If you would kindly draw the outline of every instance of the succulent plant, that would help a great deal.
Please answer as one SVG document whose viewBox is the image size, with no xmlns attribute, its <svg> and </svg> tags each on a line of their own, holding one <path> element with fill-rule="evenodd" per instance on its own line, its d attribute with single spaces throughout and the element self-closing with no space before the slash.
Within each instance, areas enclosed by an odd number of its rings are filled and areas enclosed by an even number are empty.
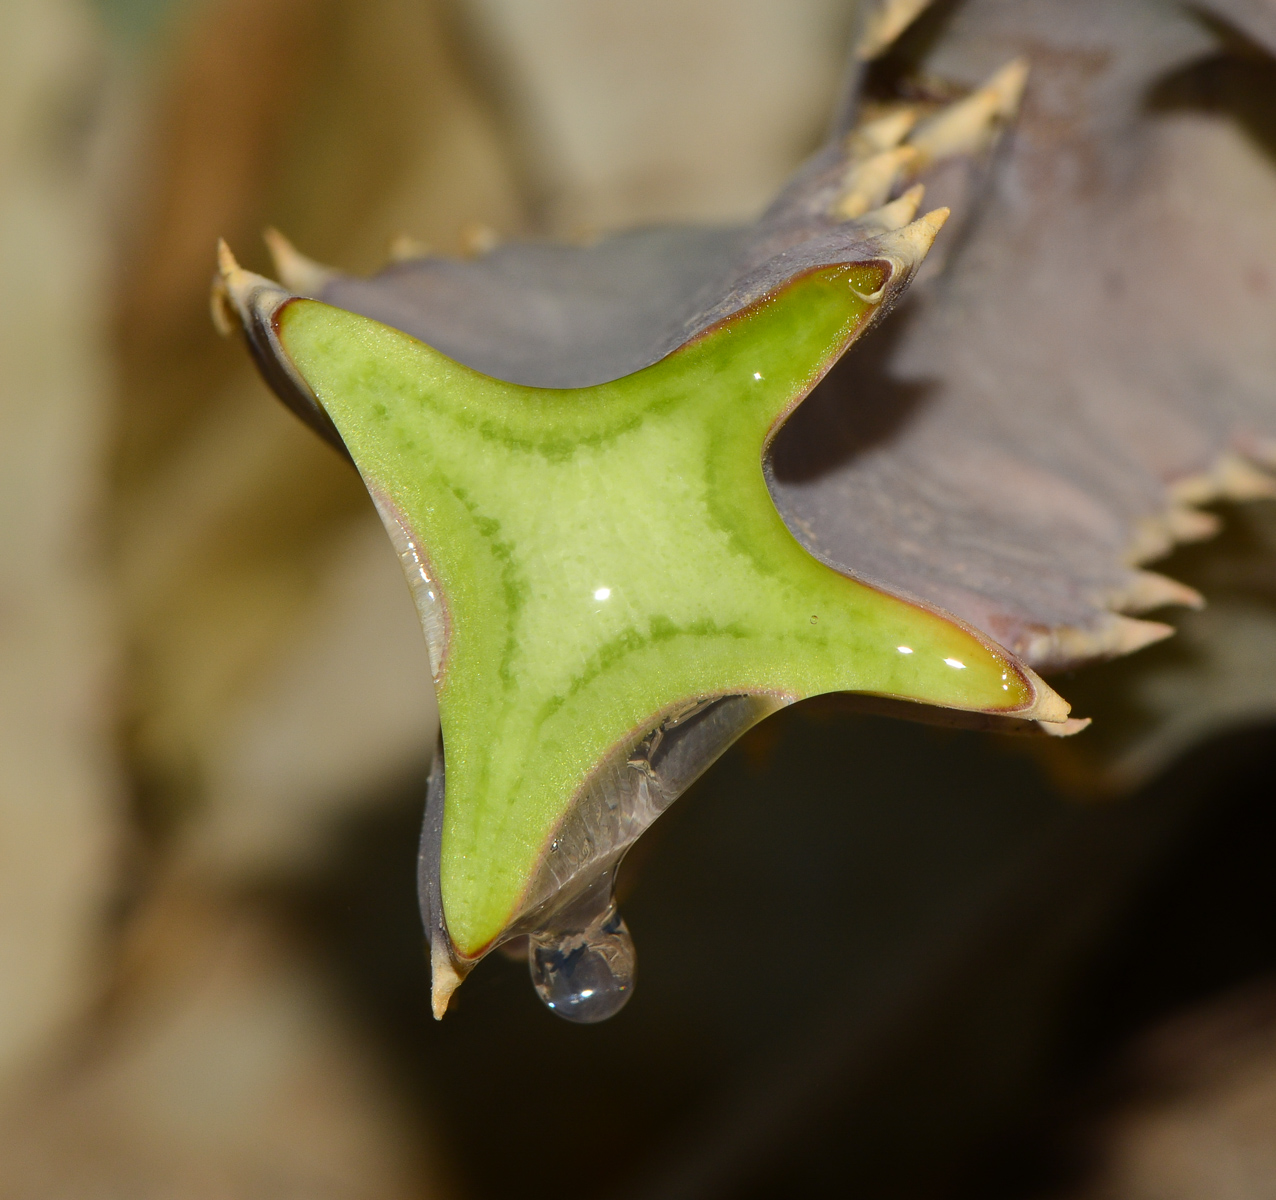
<svg viewBox="0 0 1276 1200">
<path fill-rule="evenodd" d="M 461 261 L 410 254 L 365 281 L 306 260 L 276 233 L 269 236 L 282 285 L 242 270 L 223 245 L 213 307 L 224 329 L 240 327 L 270 387 L 359 469 L 403 562 L 429 646 L 443 732 L 427 799 L 419 884 L 431 950 L 436 1017 L 470 967 L 500 943 L 526 935 L 532 977 L 549 1007 L 574 1020 L 601 1020 L 623 1005 L 633 985 L 633 949 L 612 897 L 616 867 L 631 844 L 738 736 L 779 707 L 821 692 L 852 692 L 893 711 L 945 710 L 991 728 L 1073 733 L 1085 725 L 1035 672 L 1131 651 L 1172 631 L 1124 614 L 1199 599 L 1191 590 L 1136 565 L 1214 524 L 1193 506 L 1213 497 L 1271 494 L 1257 461 L 1276 462 L 1270 339 L 1250 338 L 1251 362 L 1210 347 L 1193 290 L 1212 258 L 1185 244 L 1177 299 L 1146 292 L 1164 266 L 1156 180 L 1117 160 L 1086 181 L 1033 151 L 1053 103 L 1073 119 L 1117 122 L 1154 76 L 1201 53 L 1215 33 L 1184 11 L 1135 71 L 1087 67 L 1108 88 L 1099 114 L 1049 88 L 1077 66 L 1042 51 L 1052 38 L 1136 40 L 1142 16 L 1166 3 L 965 4 L 944 32 L 927 64 L 960 80 L 971 64 L 1010 47 L 1045 59 L 1045 100 L 1008 145 L 1030 63 L 1017 53 L 959 96 L 932 81 L 901 98 L 866 92 L 870 61 L 887 52 L 925 3 L 862 4 L 847 99 L 829 141 L 750 227 L 641 229 L 585 245 L 509 244 Z M 849 346 L 896 305 L 914 278 L 923 293 L 869 352 L 838 363 Z M 927 187 L 952 200 L 943 274 L 923 263 L 950 211 L 917 214 Z M 1041 305 L 1034 291 L 1063 277 L 1077 301 Z M 1230 394 L 1202 399 L 1189 374 L 1209 368 Z M 1159 308 L 1160 320 L 1118 321 L 1133 299 Z M 1074 202 L 1054 225 L 1039 221 L 1041 204 Z"/>
</svg>

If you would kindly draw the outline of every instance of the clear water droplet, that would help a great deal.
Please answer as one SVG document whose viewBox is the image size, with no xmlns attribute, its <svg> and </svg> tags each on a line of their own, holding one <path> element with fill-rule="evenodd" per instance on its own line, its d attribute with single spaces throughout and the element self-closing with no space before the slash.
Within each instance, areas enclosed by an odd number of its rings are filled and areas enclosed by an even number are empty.
<svg viewBox="0 0 1276 1200">
<path fill-rule="evenodd" d="M 530 934 L 528 944 L 529 970 L 538 995 L 550 1010 L 572 1022 L 593 1023 L 609 1019 L 627 1003 L 633 991 L 636 957 L 632 938 L 611 897 L 610 877 L 601 890 L 605 904 L 600 912 L 596 904 L 577 904 L 556 919 L 554 925 Z"/>
</svg>

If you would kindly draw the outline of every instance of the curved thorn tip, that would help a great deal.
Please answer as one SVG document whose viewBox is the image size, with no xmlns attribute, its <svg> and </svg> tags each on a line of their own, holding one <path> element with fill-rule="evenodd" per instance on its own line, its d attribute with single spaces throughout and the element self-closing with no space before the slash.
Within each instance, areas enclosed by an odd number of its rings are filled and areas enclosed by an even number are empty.
<svg viewBox="0 0 1276 1200">
<path fill-rule="evenodd" d="M 913 147 L 905 145 L 877 153 L 868 158 L 852 163 L 845 175 L 841 193 L 833 207 L 834 219 L 852 220 L 882 205 L 903 175 L 910 173 L 919 156 Z"/>
<path fill-rule="evenodd" d="M 217 251 L 219 280 L 229 301 L 243 314 L 252 291 L 259 282 L 267 282 L 260 277 L 246 270 L 239 265 L 225 240 L 219 237 Z"/>
<path fill-rule="evenodd" d="M 229 337 L 243 325 L 243 302 L 250 287 L 244 282 L 247 274 L 238 264 L 225 240 L 219 237 L 217 244 L 217 273 L 213 279 L 209 298 L 211 318 L 218 333 L 224 337 Z"/>
<path fill-rule="evenodd" d="M 1111 607 L 1120 612 L 1141 613 L 1172 605 L 1201 609 L 1205 603 L 1203 596 L 1195 589 L 1167 576 L 1151 571 L 1137 571 L 1129 585 L 1113 598 Z"/>
<path fill-rule="evenodd" d="M 1029 63 L 1021 57 L 1012 60 L 1001 67 L 970 95 L 950 105 L 918 125 L 906 143 L 917 148 L 923 166 L 944 158 L 982 153 L 993 144 L 1002 127 L 1016 115 L 1028 77 Z"/>
<path fill-rule="evenodd" d="M 872 232 L 889 232 L 902 228 L 914 220 L 925 193 L 925 186 L 917 183 L 895 200 L 865 213 L 856 219 L 856 225 Z"/>
<path fill-rule="evenodd" d="M 905 106 L 895 109 L 858 126 L 847 135 L 845 143 L 847 151 L 853 158 L 864 159 L 879 153 L 896 148 L 913 129 L 919 118 L 919 114 L 915 108 Z"/>
<path fill-rule="evenodd" d="M 222 279 L 229 283 L 231 277 L 242 270 L 236 260 L 225 239 L 219 237 L 217 243 L 217 255 L 218 269 Z"/>
<path fill-rule="evenodd" d="M 854 48 L 854 55 L 864 62 L 877 57 L 890 47 L 903 32 L 929 4 L 932 0 L 877 0 L 863 5 L 865 15 L 862 19 L 860 32 Z"/>
<path fill-rule="evenodd" d="M 1069 717 L 1061 722 L 1037 721 L 1039 728 L 1045 733 L 1053 737 L 1071 737 L 1089 727 L 1092 723 L 1092 718 L 1077 718 Z"/>
<path fill-rule="evenodd" d="M 273 227 L 267 227 L 262 234 L 281 282 L 292 291 L 307 295 L 317 294 L 338 272 L 300 253 L 285 236 Z"/>
</svg>

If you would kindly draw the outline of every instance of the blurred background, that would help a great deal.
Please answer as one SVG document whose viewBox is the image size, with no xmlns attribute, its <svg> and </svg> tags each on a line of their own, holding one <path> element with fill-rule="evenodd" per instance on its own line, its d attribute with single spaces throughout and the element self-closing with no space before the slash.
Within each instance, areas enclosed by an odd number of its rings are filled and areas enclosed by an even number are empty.
<svg viewBox="0 0 1276 1200">
<path fill-rule="evenodd" d="M 275 224 L 307 254 L 353 272 L 376 269 L 396 242 L 462 254 L 491 235 L 576 237 L 655 220 L 748 220 L 825 135 L 853 20 L 850 0 L 183 0 L 0 0 L 0 1198 L 88 1198 L 765 1197 L 824 1191 L 894 1197 L 1268 1197 L 1276 1195 L 1276 807 L 1276 514 L 1271 500 L 1227 513 L 1226 534 L 1162 568 L 1206 592 L 1212 607 L 1180 618 L 1180 639 L 1058 684 L 1102 729 L 1075 751 L 858 716 L 832 698 L 779 714 L 740 743 L 644 840 L 627 866 L 625 912 L 642 960 L 633 1004 L 603 1027 L 569 1027 L 539 1006 L 521 965 L 494 954 L 466 983 L 445 1023 L 433 1023 L 414 887 L 416 841 L 436 718 L 422 638 L 393 552 L 354 473 L 269 396 L 239 345 L 218 339 L 207 315 L 215 239 L 224 235 L 246 267 L 270 272 L 259 231 Z"/>
</svg>

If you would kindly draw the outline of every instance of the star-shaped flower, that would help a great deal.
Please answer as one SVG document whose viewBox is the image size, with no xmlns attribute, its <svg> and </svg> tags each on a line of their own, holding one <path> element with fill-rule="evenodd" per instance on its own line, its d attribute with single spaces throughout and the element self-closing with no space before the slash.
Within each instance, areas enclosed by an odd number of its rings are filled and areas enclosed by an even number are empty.
<svg viewBox="0 0 1276 1200">
<path fill-rule="evenodd" d="M 679 765 L 681 791 L 740 732 L 775 708 L 821 692 L 850 691 L 1052 721 L 1063 720 L 1067 707 L 1039 679 L 993 643 L 949 617 L 858 583 L 812 557 L 785 526 L 768 492 L 763 454 L 780 424 L 874 316 L 901 270 L 879 247 L 880 258 L 811 269 L 710 327 L 659 362 L 617 380 L 581 388 L 537 388 L 491 379 L 386 324 L 289 294 L 223 260 L 227 290 L 272 366 L 311 393 L 359 469 L 401 554 L 427 631 L 447 759 L 447 794 L 438 853 L 438 913 L 448 940 L 434 954 L 440 992 L 509 932 L 534 928 L 613 868 L 623 850 L 673 796 L 642 796 L 641 812 L 611 829 L 597 814 L 600 789 L 632 809 L 639 782 L 655 793 L 663 782 L 651 756 L 662 726 L 709 725 L 710 755 L 697 746 L 690 767 Z M 899 246 L 929 241 L 943 218 L 938 214 L 909 228 Z"/>
<path fill-rule="evenodd" d="M 652 230 L 608 239 L 591 247 L 509 246 L 467 263 L 427 257 L 392 266 L 372 281 L 351 280 L 307 261 L 272 234 L 279 271 L 293 291 L 241 270 L 223 246 L 215 309 L 226 327 L 238 321 L 267 380 L 298 413 L 354 460 L 401 555 L 430 646 L 446 759 L 436 760 L 422 846 L 421 894 L 431 940 L 436 1016 L 469 967 L 501 941 L 527 933 L 533 977 L 547 1004 L 576 1019 L 600 1019 L 624 1003 L 632 979 L 633 951 L 610 896 L 616 866 L 634 840 L 742 732 L 780 706 L 823 692 L 850 692 L 1061 725 L 1068 706 L 1028 668 L 987 637 L 940 610 L 871 587 L 811 555 L 785 523 L 769 490 L 767 450 L 779 427 L 855 339 L 900 296 L 945 220 L 946 209 L 915 219 L 922 188 L 889 198 L 920 166 L 954 153 L 984 153 L 1022 88 L 1024 68 L 1013 63 L 968 100 L 921 123 L 896 116 L 864 125 L 811 162 L 756 225 L 740 230 Z"/>
</svg>

